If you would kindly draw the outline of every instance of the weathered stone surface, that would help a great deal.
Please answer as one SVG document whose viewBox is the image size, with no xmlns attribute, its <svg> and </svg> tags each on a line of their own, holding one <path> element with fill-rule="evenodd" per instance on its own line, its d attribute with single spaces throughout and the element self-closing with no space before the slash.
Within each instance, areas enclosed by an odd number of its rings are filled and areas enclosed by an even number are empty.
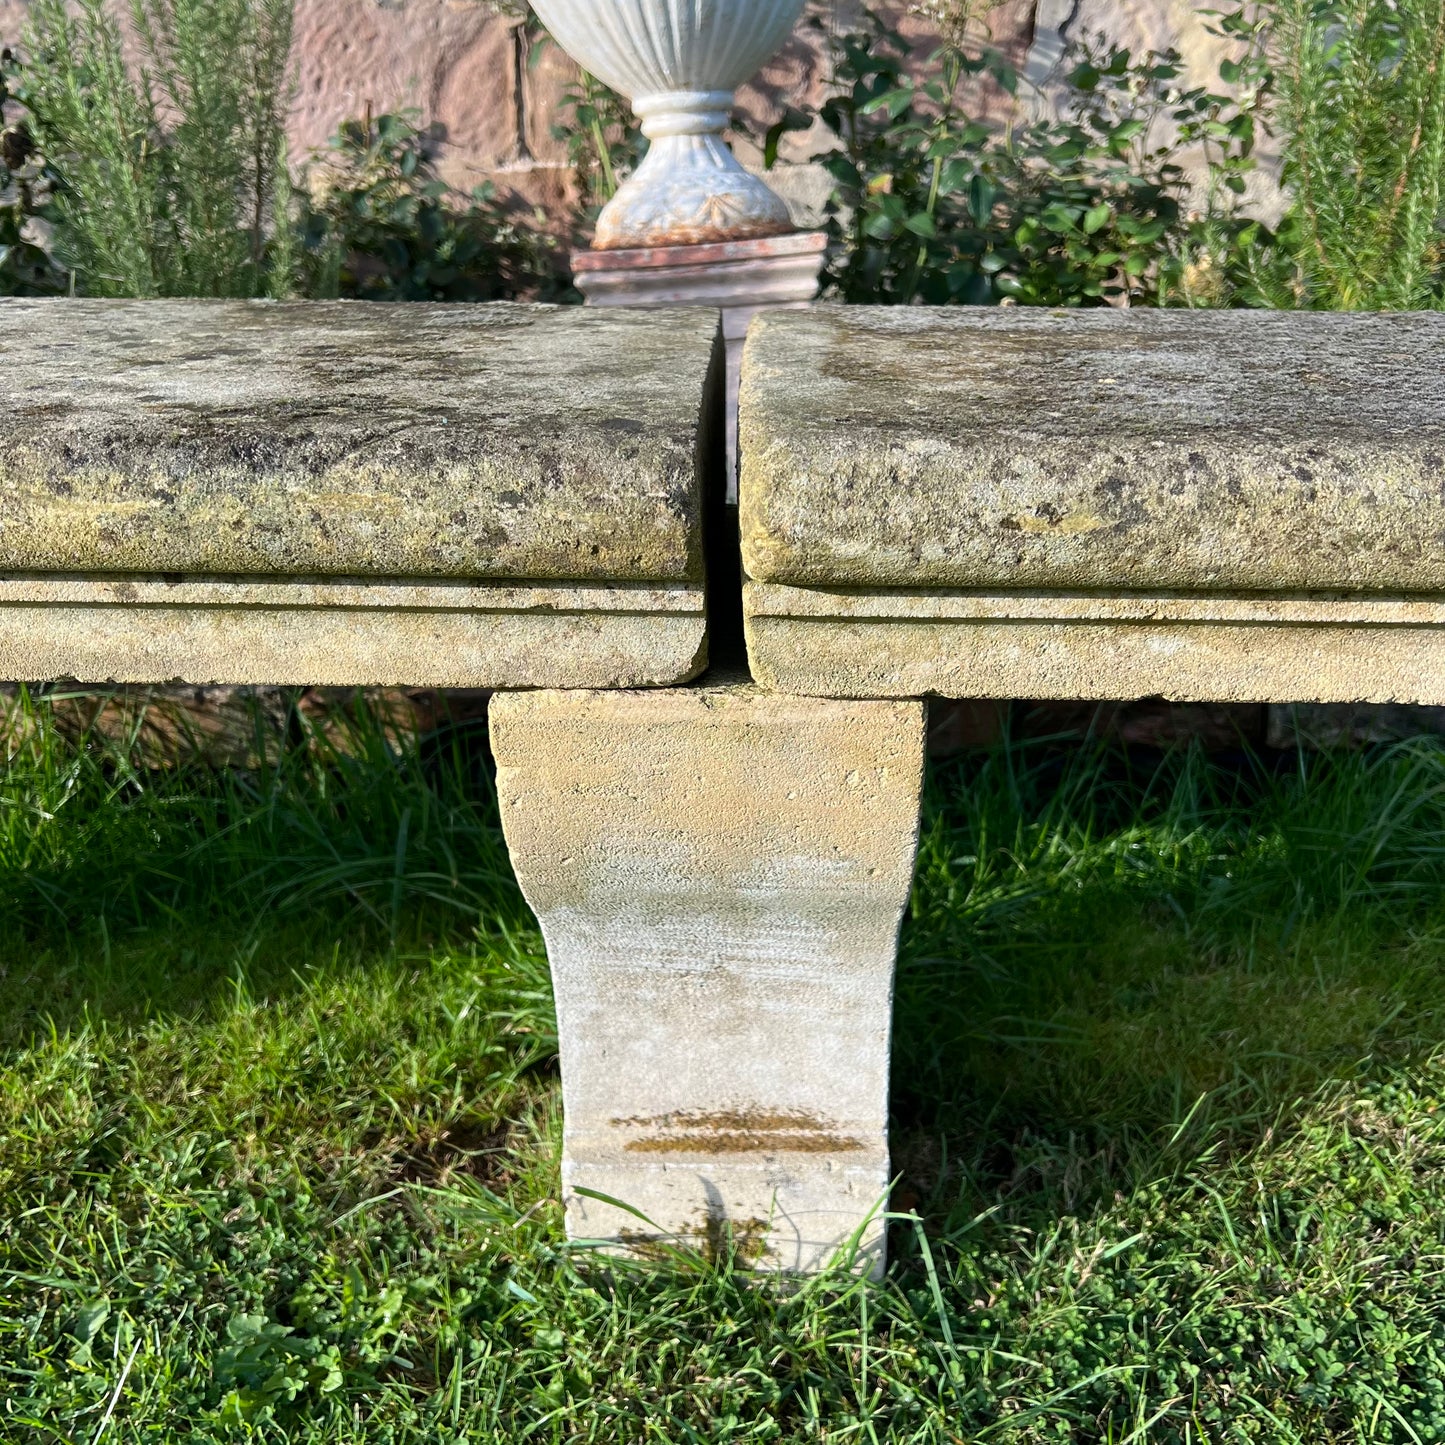
<svg viewBox="0 0 1445 1445">
<path fill-rule="evenodd" d="M 369 303 L 11 301 L 0 302 L 0 570 L 14 571 L 695 582 L 701 579 L 701 470 L 707 402 L 718 353 L 716 317 L 696 310 L 651 313 L 515 306 L 380 306 Z"/>
<path fill-rule="evenodd" d="M 745 351 L 741 401 L 741 520 L 745 569 L 755 579 L 821 586 L 1100 589 L 1445 591 L 1445 316 L 1100 310 L 1091 312 L 824 308 L 759 317 Z"/>
<path fill-rule="evenodd" d="M 859 1232 L 863 1263 L 882 1268 L 884 1198 L 889 1177 L 886 1131 L 891 992 L 897 929 L 911 883 L 922 773 L 924 722 L 921 704 L 808 701 L 737 686 L 644 693 L 542 692 L 494 697 L 490 722 L 504 829 L 520 884 L 543 927 L 556 988 L 564 1104 L 563 1184 L 569 1233 L 645 1249 L 663 1236 L 708 1249 L 730 1231 L 745 1256 L 771 1269 L 815 1269 Z M 636 1208 L 656 1227 L 582 1193 L 597 1190 Z"/>
<path fill-rule="evenodd" d="M 1180 701 L 1260 703 L 1274 701 L 1353 701 L 1445 704 L 1445 599 L 1197 594 L 1170 596 L 920 591 L 843 591 L 748 583 L 743 591 L 749 661 L 758 684 L 797 694 L 864 698 L 922 696 L 1105 700 L 1159 697 Z"/>
<path fill-rule="evenodd" d="M 704 596 L 699 586 L 497 586 L 280 582 L 253 580 L 64 579 L 0 577 L 0 677 L 33 682 L 64 676 L 88 684 L 165 682 L 336 686 L 519 687 L 638 687 L 671 685 L 693 678 L 707 662 Z"/>
</svg>

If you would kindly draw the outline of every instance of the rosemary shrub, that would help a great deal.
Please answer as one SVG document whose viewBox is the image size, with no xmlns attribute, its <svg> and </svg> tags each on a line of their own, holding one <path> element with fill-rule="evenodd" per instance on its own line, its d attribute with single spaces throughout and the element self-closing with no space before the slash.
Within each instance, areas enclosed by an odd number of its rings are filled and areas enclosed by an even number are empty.
<svg viewBox="0 0 1445 1445">
<path fill-rule="evenodd" d="M 294 255 L 290 185 L 285 152 L 285 119 L 290 97 L 291 0 L 132 0 L 131 17 L 144 59 L 140 68 L 126 67 L 121 29 L 100 0 L 83 0 L 73 8 L 61 0 L 36 0 L 30 14 L 23 85 L 17 89 L 41 151 L 65 179 L 56 198 L 58 253 L 86 293 L 99 296 L 285 296 L 293 289 Z"/>
<path fill-rule="evenodd" d="M 1302 278 L 1304 304 L 1333 309 L 1412 309 L 1445 303 L 1445 17 L 1445 0 L 1272 0 L 1277 94 L 1277 124 L 1284 140 L 1285 178 L 1294 202 L 1287 234 Z"/>
</svg>

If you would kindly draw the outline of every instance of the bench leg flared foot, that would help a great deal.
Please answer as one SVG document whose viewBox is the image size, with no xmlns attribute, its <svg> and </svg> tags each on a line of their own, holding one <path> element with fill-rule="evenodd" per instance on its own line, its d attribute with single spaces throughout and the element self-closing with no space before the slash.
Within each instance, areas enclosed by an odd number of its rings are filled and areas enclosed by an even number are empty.
<svg viewBox="0 0 1445 1445">
<path fill-rule="evenodd" d="M 552 691 L 499 695 L 492 703 L 492 734 L 504 828 L 519 882 L 544 931 L 556 991 L 564 1102 L 563 1184 L 569 1234 L 644 1253 L 675 1243 L 709 1252 L 729 1247 L 758 1268 L 813 1271 L 856 1243 L 860 1268 L 881 1269 L 889 1166 L 886 1137 L 890 1018 L 897 932 L 912 880 L 922 775 L 925 710 L 919 702 L 808 700 L 737 686 L 642 692 Z"/>
</svg>

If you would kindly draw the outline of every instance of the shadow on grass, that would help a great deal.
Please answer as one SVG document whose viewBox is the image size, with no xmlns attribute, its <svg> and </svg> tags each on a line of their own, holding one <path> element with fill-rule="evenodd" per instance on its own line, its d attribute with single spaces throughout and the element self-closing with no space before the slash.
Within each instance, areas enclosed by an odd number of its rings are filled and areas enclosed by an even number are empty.
<svg viewBox="0 0 1445 1445">
<path fill-rule="evenodd" d="M 893 1128 L 896 1204 L 918 1208 L 947 1234 L 994 1206 L 1026 1225 L 1034 1215 L 1080 1214 L 1181 1167 L 1205 1142 L 1242 1151 L 1289 1127 L 1301 1101 L 1327 1083 L 1427 1058 L 1445 1036 L 1445 751 L 1424 740 L 1371 751 L 1212 758 L 1202 753 L 1028 744 L 965 757 L 932 770 L 914 895 L 902 940 L 895 1019 Z"/>
<path fill-rule="evenodd" d="M 271 765 L 252 769 L 135 768 L 124 746 L 95 736 L 67 742 L 50 723 L 45 706 L 22 697 L 7 728 L 13 744 L 0 791 L 0 1049 L 22 1047 L 35 1033 L 63 1032 L 88 1018 L 132 1022 L 199 1014 L 232 999 L 239 984 L 254 997 L 277 998 L 294 992 L 310 969 L 370 968 L 376 958 L 470 941 L 480 918 L 496 929 L 527 932 L 534 927 L 511 872 L 498 821 L 484 730 L 463 728 L 401 739 L 362 704 L 348 717 L 330 717 L 325 734 L 308 730 Z"/>
<path fill-rule="evenodd" d="M 1400 1070 L 1436 1049 L 1445 1010 L 1445 753 L 1437 744 L 1266 762 L 1030 741 L 932 769 L 915 890 L 902 940 L 895 1038 L 894 1145 L 902 1220 L 887 1278 L 875 1288 L 840 1273 L 772 1291 L 722 1263 L 688 1271 L 613 1265 L 560 1247 L 555 1041 L 545 960 L 508 868 L 484 760 L 475 750 L 398 745 L 362 719 L 354 747 L 303 746 L 269 771 L 135 775 L 117 757 L 33 738 L 12 757 L 0 800 L 0 1294 L 0 1400 L 33 1439 L 87 1439 L 110 1407 L 118 1430 L 199 1438 L 297 1441 L 522 1439 L 564 1420 L 568 1439 L 721 1441 L 1193 1441 L 1237 1436 L 1284 1442 L 1445 1439 L 1440 1230 L 1445 1164 L 1439 1069 Z M 449 1433 L 390 1433 L 395 1422 L 447 1415 Z"/>
</svg>

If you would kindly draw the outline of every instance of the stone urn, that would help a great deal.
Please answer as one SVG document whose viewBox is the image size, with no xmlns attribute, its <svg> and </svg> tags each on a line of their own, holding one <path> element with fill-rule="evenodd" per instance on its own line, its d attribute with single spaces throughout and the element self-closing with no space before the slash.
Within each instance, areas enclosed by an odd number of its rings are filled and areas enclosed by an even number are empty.
<svg viewBox="0 0 1445 1445">
<path fill-rule="evenodd" d="M 580 65 L 629 98 L 651 145 L 643 161 L 599 215 L 593 245 L 596 250 L 718 242 L 782 234 L 793 229 L 786 203 L 740 166 L 723 139 L 735 90 L 763 65 L 790 34 L 805 0 L 533 0 L 533 8 L 555 39 Z"/>
</svg>

